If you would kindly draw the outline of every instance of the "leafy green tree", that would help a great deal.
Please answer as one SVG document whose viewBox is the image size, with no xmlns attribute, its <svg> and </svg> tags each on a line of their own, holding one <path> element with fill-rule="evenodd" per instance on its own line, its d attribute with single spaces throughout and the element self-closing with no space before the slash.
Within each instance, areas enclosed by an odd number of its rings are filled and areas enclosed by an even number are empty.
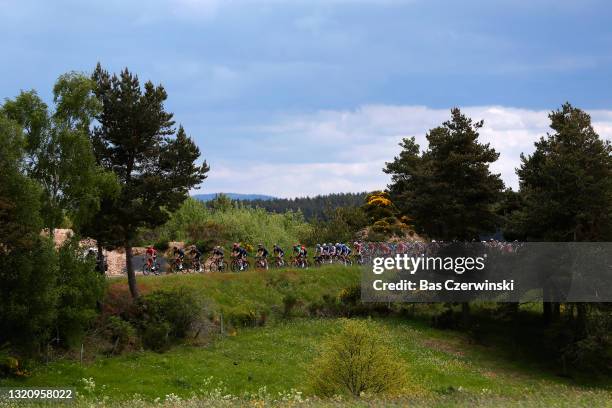
<svg viewBox="0 0 612 408">
<path fill-rule="evenodd" d="M 349 242 L 355 239 L 359 231 L 365 228 L 368 224 L 368 220 L 366 215 L 362 208 L 358 207 L 339 207 L 332 210 L 330 209 L 325 215 L 325 220 L 317 221 L 306 243 L 311 245 L 324 242 Z"/>
<path fill-rule="evenodd" d="M 49 337 L 51 328 L 56 318 L 57 293 L 56 289 L 57 269 L 56 255 L 52 243 L 40 235 L 42 220 L 40 216 L 40 203 L 41 191 L 37 183 L 22 174 L 26 143 L 19 125 L 0 112 L 0 226 L 0 326 L 0 344 L 8 341 L 14 346 L 23 349 L 31 349 L 36 346 L 41 346 Z"/>
<path fill-rule="evenodd" d="M 200 151 L 181 126 L 176 132 L 172 115 L 165 110 L 164 103 L 167 98 L 165 89 L 148 81 L 141 87 L 138 78 L 126 69 L 118 75 L 111 75 L 98 64 L 92 77 L 96 84 L 95 93 L 103 105 L 101 112 L 97 117 L 99 124 L 95 129 L 93 139 L 97 160 L 103 167 L 115 173 L 121 186 L 121 193 L 116 200 L 106 202 L 102 209 L 108 224 L 103 226 L 105 232 L 112 231 L 125 250 L 129 285 L 132 296 L 137 297 L 138 293 L 132 261 L 132 246 L 140 227 L 153 228 L 164 224 L 169 219 L 169 212 L 176 210 L 187 197 L 190 189 L 200 184 L 205 178 L 209 168 L 205 162 L 201 165 L 195 164 L 200 155 Z"/>
<path fill-rule="evenodd" d="M 499 199 L 504 186 L 500 176 L 490 172 L 489 165 L 498 159 L 499 154 L 487 144 L 478 142 L 479 130 L 483 125 L 483 121 L 475 122 L 461 113 L 457 107 L 451 111 L 451 120 L 445 122 L 440 126 L 433 129 L 427 134 L 428 148 L 422 153 L 414 138 L 407 138 L 402 141 L 402 153 L 391 162 L 386 163 L 385 173 L 390 174 L 392 179 L 389 189 L 393 201 L 399 208 L 402 213 L 411 217 L 418 232 L 435 239 L 450 240 L 469 240 L 478 238 L 480 233 L 494 231 L 499 222 L 494 207 Z"/>
<path fill-rule="evenodd" d="M 103 172 L 96 164 L 88 134 L 91 122 L 99 108 L 99 104 L 92 91 L 93 82 L 82 74 L 70 73 L 60 76 L 54 88 L 55 113 L 50 113 L 47 106 L 34 91 L 22 92 L 13 100 L 7 100 L 2 107 L 2 111 L 26 130 L 26 168 L 29 176 L 40 183 L 43 188 L 43 221 L 51 236 L 66 214 L 70 215 L 77 226 L 83 223 L 98 210 L 101 193 L 117 188 L 111 173 Z"/>
<path fill-rule="evenodd" d="M 225 194 L 222 193 L 215 196 L 215 198 L 206 203 L 207 207 L 214 211 L 226 211 L 230 209 L 233 205 L 231 198 Z"/>
</svg>

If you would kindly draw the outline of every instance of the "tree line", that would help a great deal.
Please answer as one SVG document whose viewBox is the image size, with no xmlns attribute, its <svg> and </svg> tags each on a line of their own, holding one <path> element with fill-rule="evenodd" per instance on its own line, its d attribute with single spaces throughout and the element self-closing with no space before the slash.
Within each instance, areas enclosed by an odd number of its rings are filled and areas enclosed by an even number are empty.
<svg viewBox="0 0 612 408">
<path fill-rule="evenodd" d="M 478 240 L 480 236 L 501 229 L 507 238 L 528 242 L 603 242 L 612 239 L 612 147 L 609 141 L 602 139 L 592 127 L 590 115 L 567 102 L 549 114 L 551 132 L 535 141 L 535 151 L 529 155 L 521 154 L 521 165 L 516 170 L 519 180 L 519 191 L 506 189 L 499 175 L 491 172 L 490 167 L 500 156 L 490 145 L 479 142 L 479 131 L 485 123 L 474 121 L 456 109 L 451 110 L 451 119 L 427 133 L 428 146 L 423 150 L 412 137 L 403 139 L 401 153 L 385 165 L 384 171 L 392 177 L 388 190 L 393 201 L 402 214 L 410 218 L 417 233 L 432 239 L 448 241 L 455 240 L 465 241 Z M 575 358 L 589 356 L 605 365 L 609 363 L 612 340 L 609 335 L 612 325 L 609 303 L 561 303 L 544 301 L 542 307 L 544 322 L 564 329 L 555 333 L 561 354 Z M 462 303 L 464 319 L 469 320 L 469 303 Z M 519 304 L 513 304 L 515 319 Z"/>
<path fill-rule="evenodd" d="M 331 218 L 333 213 L 337 208 L 348 207 L 357 207 L 363 205 L 367 192 L 359 193 L 335 193 L 324 195 L 318 195 L 311 197 L 283 198 L 247 200 L 241 200 L 245 205 L 262 208 L 270 212 L 277 213 L 283 213 L 289 211 L 295 212 L 300 211 L 307 221 L 327 221 Z"/>
<path fill-rule="evenodd" d="M 83 256 L 76 237 L 56 251 L 52 241 L 55 229 L 67 223 L 78 234 L 96 239 L 99 247 L 125 247 L 129 285 L 132 296 L 138 296 L 131 256 L 132 244 L 140 228 L 161 226 L 187 197 L 189 190 L 203 182 L 210 167 L 200 159 L 200 151 L 181 125 L 175 126 L 172 114 L 163 107 L 168 95 L 163 86 L 148 81 L 142 85 L 137 76 L 126 69 L 118 74 L 111 74 L 98 64 L 92 75 L 72 72 L 60 76 L 53 87 L 53 107 L 48 106 L 35 90 L 24 91 L 0 104 L 0 243 L 0 347 L 6 342 L 40 347 L 53 338 L 67 339 L 69 332 L 83 331 L 103 295 L 103 278 L 94 272 L 95 261 Z"/>
</svg>

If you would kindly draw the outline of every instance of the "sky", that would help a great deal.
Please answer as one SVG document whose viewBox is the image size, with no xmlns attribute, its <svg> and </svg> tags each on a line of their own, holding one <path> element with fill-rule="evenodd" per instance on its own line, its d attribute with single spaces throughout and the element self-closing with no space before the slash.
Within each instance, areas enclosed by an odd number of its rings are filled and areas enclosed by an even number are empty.
<svg viewBox="0 0 612 408">
<path fill-rule="evenodd" d="M 168 93 L 167 108 L 195 140 L 212 170 L 198 192 L 258 193 L 284 197 L 384 189 L 389 180 L 381 169 L 398 154 L 401 138 L 413 136 L 426 148 L 425 133 L 449 118 L 451 107 L 459 107 L 474 119 L 486 121 L 480 136 L 500 152 L 500 159 L 492 167 L 510 187 L 517 188 L 515 169 L 520 163 L 519 154 L 533 152 L 533 142 L 548 132 L 548 113 L 567 101 L 590 112 L 599 135 L 612 140 L 612 5 L 606 0 L 464 0 L 460 1 L 422 0 L 79 0 L 0 0 L 0 98 L 13 97 L 21 90 L 35 89 L 50 103 L 53 83 L 60 74 L 70 71 L 91 72 L 98 61 L 112 73 L 127 67 L 145 81 L 163 84 Z"/>
</svg>

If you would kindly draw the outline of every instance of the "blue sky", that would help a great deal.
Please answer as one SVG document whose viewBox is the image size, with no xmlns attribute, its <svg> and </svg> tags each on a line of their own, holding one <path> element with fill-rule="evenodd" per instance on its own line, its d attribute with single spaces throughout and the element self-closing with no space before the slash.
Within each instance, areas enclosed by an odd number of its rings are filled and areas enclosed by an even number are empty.
<svg viewBox="0 0 612 408">
<path fill-rule="evenodd" d="M 398 152 L 397 144 L 402 137 L 415 135 L 422 142 L 426 131 L 447 118 L 449 107 L 460 106 L 477 119 L 485 119 L 483 138 L 501 151 L 501 161 L 494 166 L 509 186 L 517 186 L 514 172 L 520 151 L 529 152 L 534 140 L 547 131 L 546 112 L 568 100 L 592 113 L 596 128 L 604 137 L 612 138 L 612 5 L 605 1 L 542 1 L 330 0 L 270 0 L 26 1 L 0 0 L 0 97 L 12 97 L 22 89 L 36 88 L 47 100 L 56 76 L 71 70 L 90 71 L 98 61 L 113 72 L 127 66 L 141 77 L 164 85 L 169 93 L 167 106 L 197 142 L 212 168 L 209 179 L 202 185 L 202 192 L 226 191 L 287 196 L 383 188 L 388 180 L 380 168 Z"/>
</svg>

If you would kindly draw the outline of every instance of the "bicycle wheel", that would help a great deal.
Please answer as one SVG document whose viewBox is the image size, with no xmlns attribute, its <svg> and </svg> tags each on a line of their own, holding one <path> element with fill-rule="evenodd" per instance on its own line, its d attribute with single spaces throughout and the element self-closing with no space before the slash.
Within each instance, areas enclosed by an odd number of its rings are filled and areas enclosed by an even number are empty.
<svg viewBox="0 0 612 408">
<path fill-rule="evenodd" d="M 149 269 L 147 264 L 145 263 L 142 268 L 142 271 L 143 275 L 148 275 L 150 273 L 150 269 Z"/>
</svg>

